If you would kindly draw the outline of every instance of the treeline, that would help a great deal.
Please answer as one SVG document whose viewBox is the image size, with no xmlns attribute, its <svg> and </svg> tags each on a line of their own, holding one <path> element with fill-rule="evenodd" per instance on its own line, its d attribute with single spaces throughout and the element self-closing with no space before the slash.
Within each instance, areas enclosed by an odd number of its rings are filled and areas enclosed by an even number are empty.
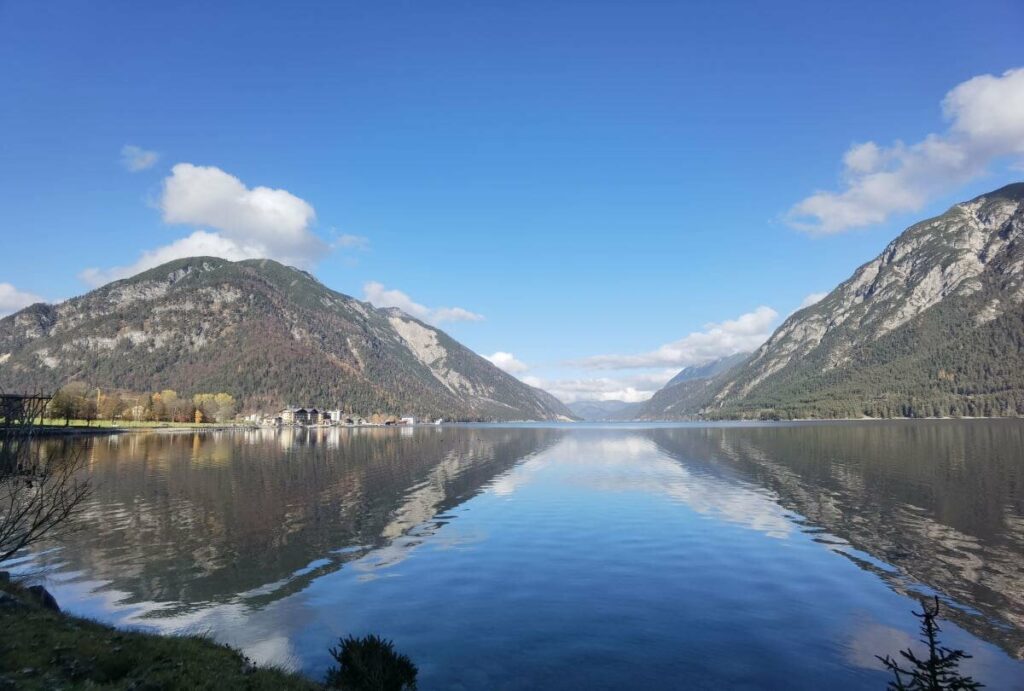
<svg viewBox="0 0 1024 691">
<path fill-rule="evenodd" d="M 96 419 L 186 423 L 191 422 L 226 422 L 234 419 L 239 409 L 233 396 L 226 393 L 199 393 L 190 398 L 179 396 L 177 392 L 169 389 L 157 392 L 141 393 L 118 391 L 104 392 L 100 389 L 76 382 L 64 386 L 51 399 L 48 410 L 50 418 L 63 419 L 67 425 L 71 419 L 80 419 L 90 423 Z"/>
<path fill-rule="evenodd" d="M 1004 293 L 988 289 L 969 296 L 948 299 L 903 326 L 876 339 L 862 339 L 841 327 L 828 335 L 823 344 L 759 383 L 743 398 L 726 397 L 724 406 L 716 408 L 709 396 L 703 403 L 705 417 L 833 418 L 865 416 L 879 418 L 966 417 L 1024 417 L 1024 309 L 1012 308 L 990 321 L 978 325 L 975 316 Z M 830 359 L 837 343 L 853 344 L 844 363 L 835 367 Z M 758 373 L 749 367 L 735 379 L 734 390 L 740 390 Z"/>
<path fill-rule="evenodd" d="M 735 408 L 709 409 L 702 412 L 701 417 L 708 420 L 747 419 L 772 420 L 788 420 L 812 418 L 820 419 L 875 418 L 911 418 L 1024 417 L 1024 397 L 1007 395 L 984 395 L 973 398 L 907 400 L 847 401 L 816 401 L 813 405 L 797 406 L 783 404 L 759 408 Z"/>
</svg>

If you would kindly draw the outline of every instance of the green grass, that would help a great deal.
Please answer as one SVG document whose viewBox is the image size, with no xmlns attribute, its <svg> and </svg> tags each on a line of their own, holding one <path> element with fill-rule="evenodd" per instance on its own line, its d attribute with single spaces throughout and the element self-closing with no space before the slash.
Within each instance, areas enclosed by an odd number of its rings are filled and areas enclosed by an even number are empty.
<svg viewBox="0 0 1024 691">
<path fill-rule="evenodd" d="M 198 636 L 168 636 L 115 629 L 96 622 L 49 611 L 24 600 L 23 592 L 17 585 L 4 584 L 3 590 L 21 602 L 0 604 L 0 629 L 4 632 L 0 645 L 0 688 L 37 689 L 214 689 L 221 691 L 236 689 L 318 690 L 321 686 L 301 676 L 278 669 L 253 667 L 239 651 Z"/>
<path fill-rule="evenodd" d="M 194 428 L 200 429 L 207 428 L 220 428 L 232 426 L 244 426 L 244 423 L 206 423 L 184 422 L 149 421 L 115 420 L 94 420 L 90 422 L 83 419 L 71 419 L 66 426 L 71 427 L 109 428 L 124 429 Z M 65 420 L 61 418 L 46 418 L 41 421 L 42 426 L 65 427 Z"/>
</svg>

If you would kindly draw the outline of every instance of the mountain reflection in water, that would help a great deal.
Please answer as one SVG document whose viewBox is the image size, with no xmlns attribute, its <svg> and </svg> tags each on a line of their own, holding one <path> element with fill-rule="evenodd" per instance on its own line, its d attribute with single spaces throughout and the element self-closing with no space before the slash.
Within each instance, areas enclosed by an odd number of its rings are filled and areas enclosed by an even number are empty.
<svg viewBox="0 0 1024 691">
<path fill-rule="evenodd" d="M 946 615 L 983 637 L 998 643 L 1017 658 L 1024 658 L 1024 428 L 1016 420 L 938 421 L 819 424 L 746 428 L 660 429 L 652 434 L 660 448 L 683 463 L 720 464 L 734 469 L 751 482 L 772 492 L 779 505 L 800 515 L 804 530 L 824 532 L 820 539 L 886 580 L 896 590 L 922 595 L 920 584 L 965 606 L 946 611 Z"/>
<path fill-rule="evenodd" d="M 448 426 L 409 429 L 275 430 L 188 434 L 140 434 L 43 442 L 50 447 L 86 444 L 96 489 L 72 538 L 35 554 L 21 566 L 43 567 L 61 602 L 73 611 L 117 623 L 170 631 L 205 630 L 261 661 L 289 665 L 318 676 L 327 664 L 326 648 L 336 635 L 373 631 L 391 637 L 420 664 L 423 688 L 622 687 L 673 688 L 683 674 L 695 687 L 871 688 L 885 685 L 874 654 L 892 653 L 916 639 L 912 597 L 934 591 L 948 600 L 948 641 L 977 654 L 970 667 L 992 688 L 1024 688 L 1024 537 L 1024 423 L 1002 420 L 743 425 L 582 425 Z"/>
<path fill-rule="evenodd" d="M 309 582 L 415 528 L 423 534 L 426 520 L 443 526 L 445 511 L 473 496 L 494 477 L 552 442 L 560 435 L 555 430 L 485 430 L 469 435 L 424 428 L 414 435 L 378 428 L 343 430 L 285 428 L 199 434 L 131 434 L 95 439 L 88 448 L 95 489 L 73 539 L 61 550 L 44 554 L 39 564 L 73 571 L 126 595 L 122 603 L 162 603 L 161 616 L 235 600 L 243 593 L 256 604 L 288 595 Z"/>
</svg>

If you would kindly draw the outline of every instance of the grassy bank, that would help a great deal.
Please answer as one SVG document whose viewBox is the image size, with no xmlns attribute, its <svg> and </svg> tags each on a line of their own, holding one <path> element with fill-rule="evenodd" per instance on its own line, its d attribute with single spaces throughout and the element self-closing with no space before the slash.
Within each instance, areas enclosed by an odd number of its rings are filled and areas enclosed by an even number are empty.
<svg viewBox="0 0 1024 691">
<path fill-rule="evenodd" d="M 275 669 L 255 667 L 237 651 L 199 636 L 169 636 L 118 630 L 96 622 L 48 610 L 37 604 L 18 586 L 4 583 L 0 597 L 0 628 L 4 633 L 0 646 L 0 688 L 37 689 L 254 689 L 308 690 L 322 687 L 301 676 Z"/>
<path fill-rule="evenodd" d="M 254 425 L 241 423 L 234 424 L 226 423 L 190 423 L 118 420 L 112 423 L 106 420 L 100 421 L 88 421 L 80 419 L 72 419 L 66 423 L 63 419 L 47 419 L 40 420 L 34 427 L 34 434 L 45 436 L 78 435 L 94 435 L 115 434 L 125 432 L 142 432 L 151 431 L 155 432 L 206 431 L 245 429 L 253 429 Z"/>
<path fill-rule="evenodd" d="M 208 423 L 158 421 L 106 420 L 95 420 L 89 421 L 82 419 L 72 419 L 66 422 L 63 418 L 46 418 L 41 421 L 41 425 L 45 427 L 64 427 L 106 429 L 112 428 L 117 429 L 160 429 L 164 428 L 213 429 L 250 426 L 242 423 L 233 424 L 212 422 Z"/>
</svg>

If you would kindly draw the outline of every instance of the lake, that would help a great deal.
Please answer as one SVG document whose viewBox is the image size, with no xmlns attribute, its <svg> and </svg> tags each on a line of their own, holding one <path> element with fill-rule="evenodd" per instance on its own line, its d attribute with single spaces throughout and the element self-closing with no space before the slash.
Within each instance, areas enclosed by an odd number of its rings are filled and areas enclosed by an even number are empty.
<svg viewBox="0 0 1024 691">
<path fill-rule="evenodd" d="M 320 679 L 330 661 L 327 650 L 341 635 L 375 633 L 390 638 L 419 665 L 421 689 L 644 688 L 883 689 L 888 679 L 874 655 L 894 654 L 917 639 L 916 597 L 936 593 L 945 601 L 944 641 L 975 655 L 964 667 L 992 689 L 1024 689 L 1024 423 L 1014 419 L 740 425 L 498 425 L 121 435 L 40 442 L 84 446 L 96 488 L 73 536 L 23 559 L 18 568 L 39 570 L 64 609 L 115 624 L 167 632 L 206 632 L 261 662 L 285 665 Z"/>
</svg>

